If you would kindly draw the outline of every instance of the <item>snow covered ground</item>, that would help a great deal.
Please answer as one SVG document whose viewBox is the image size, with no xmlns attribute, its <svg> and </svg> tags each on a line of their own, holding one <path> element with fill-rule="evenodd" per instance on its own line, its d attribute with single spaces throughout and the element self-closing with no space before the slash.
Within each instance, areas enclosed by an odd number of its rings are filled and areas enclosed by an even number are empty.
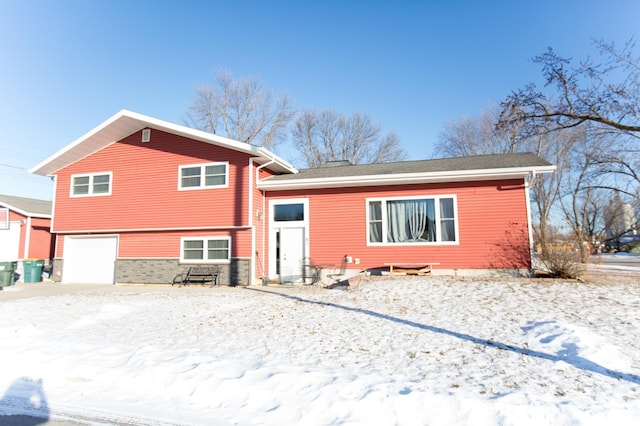
<svg viewBox="0 0 640 426">
<path fill-rule="evenodd" d="M 612 270 L 609 284 L 588 284 L 569 281 L 461 279 L 434 277 L 372 279 L 346 291 L 309 288 L 196 288 L 121 286 L 97 287 L 78 293 L 3 301 L 3 294 L 20 290 L 20 285 L 0 291 L 0 416 L 0 424 L 18 414 L 33 414 L 53 420 L 74 419 L 84 424 L 275 425 L 303 424 L 430 425 L 632 425 L 640 416 L 640 283 L 630 280 L 619 281 Z"/>
</svg>

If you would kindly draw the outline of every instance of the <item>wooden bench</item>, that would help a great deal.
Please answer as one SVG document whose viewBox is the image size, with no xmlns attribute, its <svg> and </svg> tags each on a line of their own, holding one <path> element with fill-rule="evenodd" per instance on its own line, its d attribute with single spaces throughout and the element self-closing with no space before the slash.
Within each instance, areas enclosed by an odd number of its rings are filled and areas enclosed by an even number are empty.
<svg viewBox="0 0 640 426">
<path fill-rule="evenodd" d="M 396 274 L 401 275 L 432 275 L 432 269 L 434 265 L 438 265 L 441 263 L 435 262 L 389 262 L 383 264 L 389 267 L 389 271 L 390 275 Z"/>
<path fill-rule="evenodd" d="M 218 284 L 219 268 L 218 266 L 193 266 L 188 268 L 185 272 L 179 274 L 173 279 L 172 286 L 177 284 L 180 285 L 199 284 L 203 285 L 211 282 L 210 286 L 212 287 Z"/>
</svg>

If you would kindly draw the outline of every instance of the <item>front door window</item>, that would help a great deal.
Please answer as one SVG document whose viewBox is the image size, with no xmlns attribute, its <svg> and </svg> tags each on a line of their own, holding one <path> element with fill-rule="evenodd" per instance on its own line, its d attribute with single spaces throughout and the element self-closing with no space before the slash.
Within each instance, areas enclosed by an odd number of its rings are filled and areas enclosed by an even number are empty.
<svg viewBox="0 0 640 426">
<path fill-rule="evenodd" d="M 278 277 L 281 282 L 300 282 L 302 278 L 302 266 L 303 260 L 308 254 L 308 199 L 288 199 L 270 202 L 270 238 L 269 275 L 273 278 Z"/>
</svg>

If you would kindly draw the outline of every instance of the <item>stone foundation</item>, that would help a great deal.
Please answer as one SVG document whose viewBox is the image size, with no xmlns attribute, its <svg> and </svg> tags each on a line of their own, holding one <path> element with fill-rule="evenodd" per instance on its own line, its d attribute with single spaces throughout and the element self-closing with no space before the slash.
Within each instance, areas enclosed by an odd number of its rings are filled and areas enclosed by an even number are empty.
<svg viewBox="0 0 640 426">
<path fill-rule="evenodd" d="M 186 271 L 189 265 L 179 263 L 178 259 L 117 259 L 116 264 L 115 279 L 116 283 L 164 284 L 171 284 L 175 276 Z M 227 286 L 250 285 L 250 259 L 240 258 L 235 258 L 228 264 L 224 264 L 220 265 L 220 274 L 218 278 L 218 284 Z"/>
<path fill-rule="evenodd" d="M 189 265 L 182 264 L 176 259 L 117 259 L 115 267 L 115 283 L 122 283 L 151 284 L 169 284 L 173 282 L 174 277 L 188 269 Z M 218 278 L 218 284 L 230 286 L 243 286 L 251 284 L 250 275 L 250 259 L 246 258 L 235 258 L 228 264 L 224 264 L 220 265 L 220 274 Z M 63 259 L 58 258 L 53 260 L 53 268 L 51 278 L 54 282 L 60 282 L 63 278 Z"/>
</svg>

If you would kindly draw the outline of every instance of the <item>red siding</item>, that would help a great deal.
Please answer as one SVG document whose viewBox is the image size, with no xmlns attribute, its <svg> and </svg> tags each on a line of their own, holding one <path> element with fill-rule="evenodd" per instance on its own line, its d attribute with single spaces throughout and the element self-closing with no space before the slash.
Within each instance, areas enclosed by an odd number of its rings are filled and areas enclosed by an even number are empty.
<svg viewBox="0 0 640 426">
<path fill-rule="evenodd" d="M 268 204 L 263 192 L 254 185 L 254 203 L 253 222 L 255 229 L 255 239 L 256 243 L 255 252 L 255 257 L 254 276 L 259 277 L 267 275 L 268 263 L 268 246 L 266 240 L 268 233 Z M 264 168 L 259 170 L 257 166 L 254 175 L 254 180 L 257 174 L 262 179 L 273 174 L 269 170 Z"/>
<path fill-rule="evenodd" d="M 28 258 L 51 259 L 53 258 L 53 250 L 54 238 L 50 232 L 50 219 L 46 218 L 31 218 L 31 228 Z"/>
<path fill-rule="evenodd" d="M 354 188 L 345 188 L 268 192 L 268 199 L 289 198 L 309 198 L 309 216 L 310 256 L 318 263 L 339 264 L 342 257 L 347 255 L 360 259 L 360 264 L 348 267 L 361 269 L 383 267 L 385 262 L 440 262 L 440 268 L 451 269 L 496 268 L 529 268 L 527 213 L 525 191 L 522 179 L 516 180 L 472 182 L 441 184 Z M 366 198 L 423 195 L 452 195 L 457 195 L 459 244 L 453 245 L 404 246 L 367 246 Z"/>
<path fill-rule="evenodd" d="M 23 260 L 24 256 L 24 250 L 26 241 L 27 229 L 26 225 L 27 217 L 15 211 L 9 210 L 9 222 L 17 222 L 19 221 L 23 223 L 20 227 L 20 232 L 18 254 L 18 258 Z"/>
<path fill-rule="evenodd" d="M 50 227 L 51 219 L 47 218 L 40 218 L 32 217 L 30 231 L 28 234 L 29 227 L 27 226 L 29 223 L 28 217 L 17 212 L 9 210 L 9 220 L 15 222 L 20 221 L 23 223 L 20 228 L 20 234 L 19 249 L 18 253 L 19 259 L 32 258 L 45 259 L 47 260 L 53 257 L 53 245 L 54 238 L 50 232 Z M 25 257 L 25 248 L 27 245 L 27 237 L 29 237 L 28 252 Z"/>
<path fill-rule="evenodd" d="M 138 258 L 142 257 L 157 258 L 180 258 L 180 241 L 180 237 L 207 237 L 211 236 L 222 237 L 230 236 L 232 245 L 231 257 L 249 257 L 251 252 L 251 230 L 230 230 L 228 231 L 188 231 L 160 232 L 136 232 L 120 234 L 118 252 L 118 258 Z"/>
<path fill-rule="evenodd" d="M 156 130 L 152 130 L 150 143 L 141 143 L 141 132 L 137 132 L 57 172 L 55 216 L 55 231 L 76 231 L 199 227 L 247 225 L 248 155 L 232 150 L 174 135 Z M 179 166 L 218 161 L 229 161 L 228 179 L 229 188 L 178 191 Z M 113 172 L 111 196 L 70 197 L 70 180 L 73 173 Z"/>
<path fill-rule="evenodd" d="M 209 231 L 204 230 L 192 231 L 176 231 L 132 232 L 108 234 L 93 234 L 97 235 L 119 235 L 117 258 L 173 258 L 178 259 L 180 255 L 181 245 L 180 241 L 181 237 L 208 237 L 212 236 L 221 237 L 231 237 L 232 250 L 231 257 L 242 257 L 246 258 L 251 256 L 251 229 L 233 230 Z M 58 237 L 56 257 L 62 257 L 64 253 L 64 234 Z"/>
</svg>

